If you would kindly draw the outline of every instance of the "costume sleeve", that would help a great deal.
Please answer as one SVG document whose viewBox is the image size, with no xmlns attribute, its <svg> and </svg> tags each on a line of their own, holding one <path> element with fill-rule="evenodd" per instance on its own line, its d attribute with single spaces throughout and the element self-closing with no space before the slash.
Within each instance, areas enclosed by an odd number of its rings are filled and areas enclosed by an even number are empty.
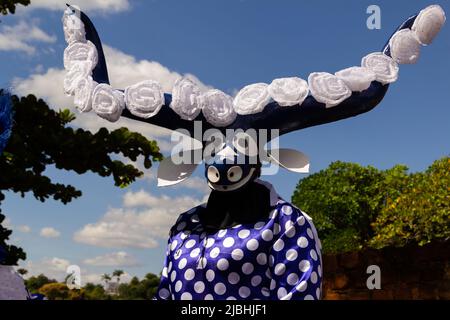
<svg viewBox="0 0 450 320">
<path fill-rule="evenodd" d="M 168 241 L 167 249 L 166 254 L 163 270 L 162 271 L 160 284 L 158 288 L 157 292 L 154 298 L 154 300 L 172 300 L 172 296 L 171 291 L 168 275 L 168 266 L 170 258 L 169 257 L 171 240 L 171 236 Z"/>
<path fill-rule="evenodd" d="M 270 296 L 272 300 L 313 300 L 320 299 L 321 295 L 321 284 L 322 272 L 320 248 L 320 242 L 313 224 L 309 217 L 296 208 L 288 204 L 284 204 L 278 212 L 278 222 L 276 226 L 279 230 L 279 234 L 273 245 L 269 259 L 269 268 L 272 280 L 270 286 Z"/>
</svg>

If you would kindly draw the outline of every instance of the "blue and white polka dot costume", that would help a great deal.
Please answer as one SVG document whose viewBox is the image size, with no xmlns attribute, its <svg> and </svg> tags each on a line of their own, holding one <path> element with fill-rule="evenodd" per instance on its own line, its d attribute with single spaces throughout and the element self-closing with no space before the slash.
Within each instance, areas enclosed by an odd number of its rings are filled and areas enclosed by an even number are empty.
<svg viewBox="0 0 450 320">
<path fill-rule="evenodd" d="M 205 207 L 199 206 L 181 215 L 171 232 L 160 286 L 156 298 L 166 300 L 262 300 L 299 300 L 320 299 L 321 295 L 322 272 L 320 242 L 311 219 L 299 209 L 282 200 L 277 200 L 269 216 L 266 220 L 250 224 L 239 225 L 210 234 L 206 233 L 199 220 L 199 214 Z"/>
</svg>

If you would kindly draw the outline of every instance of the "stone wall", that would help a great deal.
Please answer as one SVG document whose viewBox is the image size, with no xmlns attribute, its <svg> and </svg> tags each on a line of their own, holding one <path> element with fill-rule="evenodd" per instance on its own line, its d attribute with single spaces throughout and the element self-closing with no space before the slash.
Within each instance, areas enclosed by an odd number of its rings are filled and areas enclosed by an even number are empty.
<svg viewBox="0 0 450 320">
<path fill-rule="evenodd" d="M 323 255 L 324 283 L 324 300 L 345 300 L 378 299 L 388 300 L 395 299 L 443 299 L 450 300 L 450 241 L 440 243 L 432 243 L 422 247 L 415 245 L 399 248 L 386 248 L 379 250 L 370 250 L 334 255 Z M 380 267 L 381 273 L 381 290 L 368 290 L 366 283 L 368 278 L 371 274 L 366 273 L 369 265 L 376 265 Z"/>
</svg>

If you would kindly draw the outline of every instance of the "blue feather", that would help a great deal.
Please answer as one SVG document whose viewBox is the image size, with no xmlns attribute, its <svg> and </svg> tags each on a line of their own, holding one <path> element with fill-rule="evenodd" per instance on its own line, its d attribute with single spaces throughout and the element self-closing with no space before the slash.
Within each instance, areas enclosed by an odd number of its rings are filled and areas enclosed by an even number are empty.
<svg viewBox="0 0 450 320">
<path fill-rule="evenodd" d="M 10 94 L 6 93 L 0 93 L 0 155 L 4 149 L 11 134 L 12 124 L 12 105 L 11 98 Z"/>
</svg>

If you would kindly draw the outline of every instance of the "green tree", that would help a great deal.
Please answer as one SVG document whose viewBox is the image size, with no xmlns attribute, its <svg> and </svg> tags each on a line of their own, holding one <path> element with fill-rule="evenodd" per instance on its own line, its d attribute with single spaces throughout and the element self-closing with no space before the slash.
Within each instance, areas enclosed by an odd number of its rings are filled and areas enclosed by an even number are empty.
<svg viewBox="0 0 450 320">
<path fill-rule="evenodd" d="M 64 284 L 60 283 L 50 283 L 44 285 L 39 289 L 39 293 L 43 295 L 49 300 L 65 300 L 69 298 L 70 292 L 69 288 Z"/>
<path fill-rule="evenodd" d="M 18 5 L 21 5 L 26 6 L 30 4 L 30 0 L 0 0 L 0 10 L 3 15 L 5 15 L 9 13 L 14 14 L 16 9 L 17 4 Z"/>
<path fill-rule="evenodd" d="M 56 283 L 57 281 L 53 279 L 49 279 L 49 278 L 42 274 L 39 274 L 41 275 L 31 277 L 25 281 L 26 286 L 28 290 L 32 293 L 38 293 L 40 288 L 47 284 L 52 283 Z"/>
<path fill-rule="evenodd" d="M 8 245 L 7 242 L 12 232 L 13 231 L 9 230 L 2 226 L 3 221 L 5 220 L 5 216 L 1 214 L 1 209 L 0 211 L 0 265 L 17 265 L 18 260 L 22 259 L 23 261 L 26 257 L 26 255 L 22 249 L 17 247 L 13 245 Z"/>
</svg>

